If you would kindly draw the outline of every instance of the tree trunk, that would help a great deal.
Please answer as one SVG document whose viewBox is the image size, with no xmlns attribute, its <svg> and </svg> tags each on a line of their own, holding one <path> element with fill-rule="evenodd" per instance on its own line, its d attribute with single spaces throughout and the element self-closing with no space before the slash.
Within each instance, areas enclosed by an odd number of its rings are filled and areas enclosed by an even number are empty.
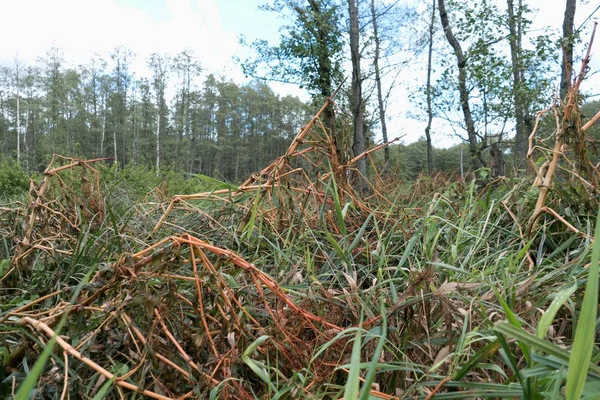
<svg viewBox="0 0 600 400">
<path fill-rule="evenodd" d="M 29 169 L 29 153 L 27 133 L 29 128 L 29 123 L 30 113 L 29 108 L 28 106 L 25 113 L 26 113 L 25 125 L 23 133 L 23 139 L 25 162 L 26 168 Z M 27 106 L 27 101 L 26 104 Z"/>
<path fill-rule="evenodd" d="M 364 108 L 362 96 L 362 82 L 360 66 L 359 34 L 358 11 L 357 0 L 348 0 L 350 21 L 350 45 L 352 64 L 352 102 L 353 124 L 354 135 L 353 152 L 355 156 L 362 154 L 365 150 L 364 119 Z M 360 175 L 358 181 L 357 186 L 360 192 L 365 193 L 367 190 L 367 176 L 366 159 L 363 157 L 357 161 L 357 168 Z"/>
<path fill-rule="evenodd" d="M 160 101 L 160 97 L 157 102 L 158 104 L 157 120 L 156 135 L 156 163 L 155 167 L 156 169 L 156 173 L 158 176 L 160 169 L 160 116 L 161 112 Z"/>
<path fill-rule="evenodd" d="M 459 87 L 460 101 L 468 137 L 470 150 L 471 165 L 474 170 L 481 168 L 483 164 L 480 157 L 480 149 L 479 151 L 477 136 L 470 108 L 468 90 L 466 80 L 466 60 L 460 44 L 453 34 L 449 22 L 444 0 L 438 0 L 438 5 L 441 21 L 447 40 L 452 47 L 456 56 L 459 73 L 458 82 L 459 80 Z"/>
<path fill-rule="evenodd" d="M 509 41 L 510 45 L 513 77 L 513 85 L 512 90 L 516 124 L 516 129 L 514 151 L 514 165 L 518 168 L 523 168 L 526 164 L 526 156 L 528 149 L 528 137 L 532 128 L 527 115 L 528 106 L 526 100 L 522 94 L 525 86 L 522 58 L 522 37 L 521 22 L 523 5 L 522 0 L 518 0 L 517 12 L 515 16 L 514 4 L 514 0 L 507 0 L 509 24 Z"/>
<path fill-rule="evenodd" d="M 106 111 L 107 113 L 106 106 L 106 96 L 104 93 L 103 98 L 103 119 L 101 136 L 100 147 L 100 156 L 104 158 L 105 150 L 104 145 L 105 141 L 106 131 Z"/>
<path fill-rule="evenodd" d="M 427 149 L 427 163 L 428 173 L 431 175 L 433 171 L 433 154 L 431 134 L 431 130 L 433 115 L 432 110 L 431 87 L 432 58 L 433 48 L 433 40 L 436 11 L 436 0 L 433 0 L 431 19 L 429 29 L 428 58 L 427 70 L 426 93 L 427 110 L 428 120 L 425 130 Z"/>
<path fill-rule="evenodd" d="M 2 117 L 3 132 L 3 136 L 2 153 L 5 157 L 7 155 L 8 135 L 7 125 L 6 121 L 4 105 L 4 99 L 1 92 L 0 93 L 0 117 Z"/>
<path fill-rule="evenodd" d="M 21 135 L 20 112 L 20 95 L 18 87 L 18 82 L 17 84 L 16 106 L 16 110 L 17 142 L 17 162 L 20 166 L 21 160 L 20 161 L 21 156 Z M 18 81 L 18 74 L 17 76 L 17 83 Z"/>
<path fill-rule="evenodd" d="M 326 23 L 318 23 L 316 27 L 317 31 L 316 37 L 317 43 L 316 48 L 320 50 L 317 55 L 318 71 L 318 84 L 323 100 L 331 96 L 333 91 L 332 86 L 332 69 L 331 56 L 328 51 L 328 28 Z M 335 114 L 333 106 L 329 106 L 323 113 L 323 123 L 325 127 L 334 141 L 335 149 L 337 153 L 338 161 L 341 164 L 345 163 L 343 139 L 337 135 L 335 124 Z M 316 15 L 320 15 L 322 13 L 319 2 L 315 0 L 308 0 L 311 11 Z"/>
<path fill-rule="evenodd" d="M 385 113 L 385 110 L 383 98 L 379 63 L 380 49 L 380 39 L 378 33 L 378 26 L 375 5 L 375 0 L 371 0 L 371 15 L 372 19 L 375 48 L 374 60 L 375 78 L 377 88 L 378 102 L 378 106 L 381 125 L 383 141 L 388 143 L 388 138 Z M 388 145 L 384 149 L 384 158 L 386 166 L 388 165 L 390 157 L 390 150 Z"/>
<path fill-rule="evenodd" d="M 113 147 L 114 153 L 113 158 L 114 156 L 114 163 L 117 164 L 118 162 L 117 142 L 116 131 L 116 129 L 113 129 Z"/>
<path fill-rule="evenodd" d="M 563 31 L 562 46 L 563 52 L 562 71 L 560 87 L 560 97 L 562 101 L 564 101 L 571 87 L 571 75 L 573 59 L 573 50 L 574 34 L 573 30 L 574 24 L 574 20 L 576 9 L 576 0 L 566 0 L 566 5 L 563 22 Z"/>
</svg>

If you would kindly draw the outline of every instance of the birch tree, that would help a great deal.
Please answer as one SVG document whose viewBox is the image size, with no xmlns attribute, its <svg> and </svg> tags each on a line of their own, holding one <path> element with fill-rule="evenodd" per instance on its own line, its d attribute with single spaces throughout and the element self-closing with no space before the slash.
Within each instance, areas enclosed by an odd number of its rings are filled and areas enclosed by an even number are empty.
<svg viewBox="0 0 600 400">
<path fill-rule="evenodd" d="M 167 55 L 161 55 L 157 53 L 153 53 L 148 60 L 148 65 L 153 73 L 153 88 L 155 93 L 156 105 L 156 113 L 155 148 L 156 154 L 155 165 L 156 173 L 158 174 L 160 170 L 161 160 L 161 132 L 165 130 L 165 92 L 167 85 L 167 83 L 170 61 Z"/>
</svg>

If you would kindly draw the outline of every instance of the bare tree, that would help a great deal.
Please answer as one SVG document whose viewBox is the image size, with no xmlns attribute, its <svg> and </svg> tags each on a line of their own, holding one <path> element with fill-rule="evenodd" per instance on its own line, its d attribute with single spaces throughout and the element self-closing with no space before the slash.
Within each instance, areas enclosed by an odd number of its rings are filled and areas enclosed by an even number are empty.
<svg viewBox="0 0 600 400">
<path fill-rule="evenodd" d="M 431 20 L 429 26 L 428 60 L 427 69 L 426 95 L 428 122 L 425 131 L 427 146 L 427 161 L 428 173 L 431 174 L 433 170 L 433 152 L 431 134 L 431 130 L 433 115 L 432 109 L 431 86 L 432 59 L 434 28 L 436 13 L 436 0 L 432 1 Z"/>
</svg>

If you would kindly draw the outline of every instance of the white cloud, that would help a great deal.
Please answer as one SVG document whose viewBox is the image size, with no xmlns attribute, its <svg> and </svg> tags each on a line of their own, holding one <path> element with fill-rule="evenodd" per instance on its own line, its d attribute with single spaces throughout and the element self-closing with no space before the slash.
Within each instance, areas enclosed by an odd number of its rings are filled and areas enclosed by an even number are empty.
<svg viewBox="0 0 600 400">
<path fill-rule="evenodd" d="M 228 74 L 232 72 L 231 59 L 238 47 L 236 34 L 222 31 L 220 12 L 216 0 L 166 0 L 168 14 L 159 19 L 139 9 L 118 4 L 115 0 L 30 0 L 8 1 L 0 1 L 0 14 L 6 17 L 0 25 L 0 37 L 8 38 L 0 48 L 0 58 L 9 61 L 17 54 L 27 62 L 34 62 L 36 57 L 43 55 L 52 43 L 63 46 L 69 61 L 74 64 L 85 62 L 94 52 L 107 56 L 117 46 L 124 45 L 132 49 L 136 56 L 133 70 L 146 72 L 146 58 L 154 51 L 173 55 L 186 48 L 193 49 L 207 71 L 218 73 L 228 68 Z"/>
</svg>

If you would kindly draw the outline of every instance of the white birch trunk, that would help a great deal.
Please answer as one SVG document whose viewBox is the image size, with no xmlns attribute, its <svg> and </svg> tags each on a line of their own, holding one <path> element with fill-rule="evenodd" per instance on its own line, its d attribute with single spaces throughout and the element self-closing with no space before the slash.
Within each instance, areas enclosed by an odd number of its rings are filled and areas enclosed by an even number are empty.
<svg viewBox="0 0 600 400">
<path fill-rule="evenodd" d="M 159 174 L 160 166 L 160 99 L 159 101 L 159 109 L 157 115 L 157 119 L 156 140 L 156 172 L 157 176 Z"/>
<path fill-rule="evenodd" d="M 104 158 L 104 146 L 106 131 L 106 99 L 104 94 L 103 99 L 104 107 L 103 112 L 103 116 L 102 131 L 101 135 L 100 152 L 100 156 Z"/>
<path fill-rule="evenodd" d="M 17 162 L 20 166 L 21 146 L 21 134 L 20 113 L 20 94 L 18 88 L 18 82 L 17 84 L 17 100 L 16 98 L 17 108 L 16 120 L 17 126 Z"/>
<path fill-rule="evenodd" d="M 113 147 L 114 153 L 113 151 L 114 163 L 117 164 L 118 162 L 117 149 L 116 130 L 113 130 Z"/>
</svg>

